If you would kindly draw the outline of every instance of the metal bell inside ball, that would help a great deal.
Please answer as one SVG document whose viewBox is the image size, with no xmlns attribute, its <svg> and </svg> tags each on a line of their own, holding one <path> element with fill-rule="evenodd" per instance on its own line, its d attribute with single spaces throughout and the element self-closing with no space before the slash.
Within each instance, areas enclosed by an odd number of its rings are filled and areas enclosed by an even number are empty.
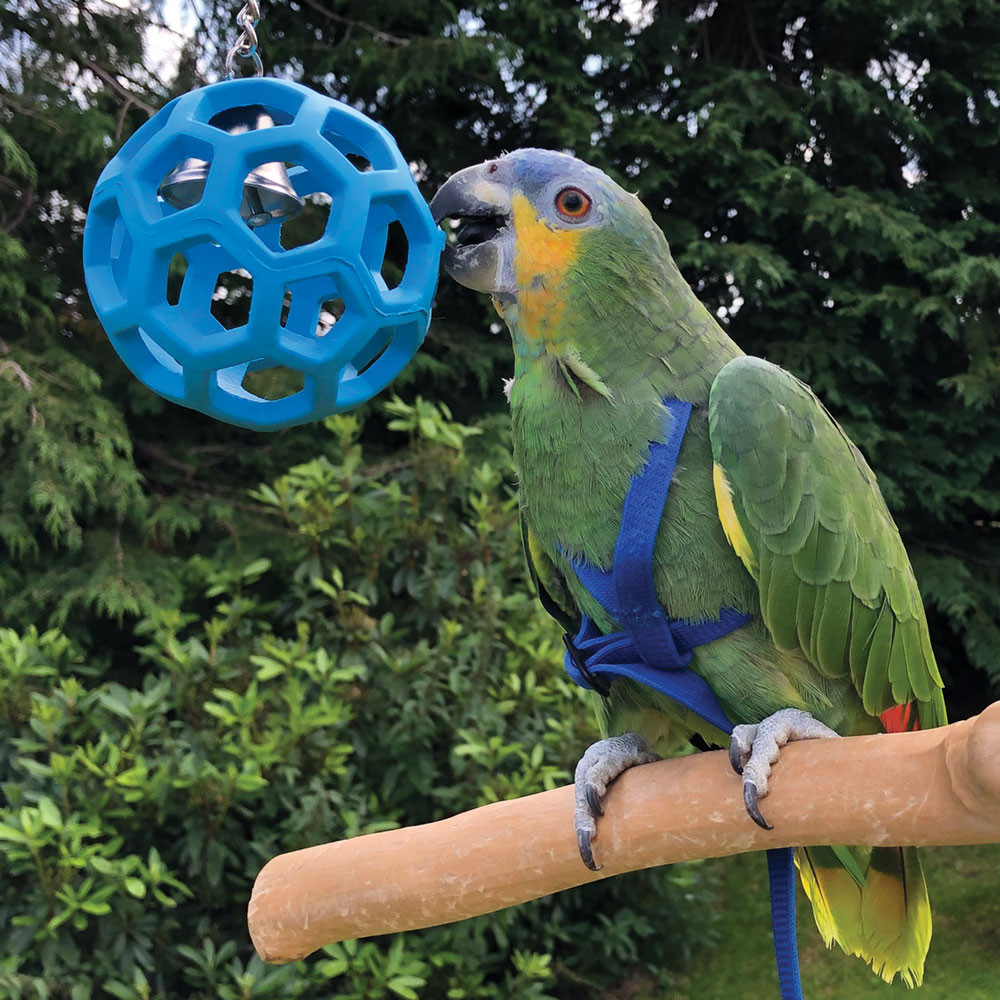
<svg viewBox="0 0 1000 1000">
<path fill-rule="evenodd" d="M 240 213 L 249 226 L 254 227 L 294 217 L 302 211 L 304 204 L 294 191 L 283 163 L 276 161 L 263 164 L 251 172 L 244 181 L 243 196 Z M 180 209 L 192 206 L 202 199 L 209 170 L 208 161 L 192 157 L 177 166 L 165 179 L 157 193 L 173 206 Z M 219 113 L 209 122 L 235 136 L 253 130 L 274 127 L 274 122 L 265 108 L 256 105 L 244 108 L 228 108 Z"/>
</svg>

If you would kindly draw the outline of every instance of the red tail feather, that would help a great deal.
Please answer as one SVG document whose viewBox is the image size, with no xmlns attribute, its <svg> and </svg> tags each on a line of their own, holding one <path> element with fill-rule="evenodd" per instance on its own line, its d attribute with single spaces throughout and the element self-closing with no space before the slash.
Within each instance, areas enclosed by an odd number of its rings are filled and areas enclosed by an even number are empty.
<svg viewBox="0 0 1000 1000">
<path fill-rule="evenodd" d="M 920 729 L 920 727 L 914 704 L 910 702 L 902 705 L 897 705 L 881 713 L 880 718 L 887 733 L 902 732 Z"/>
</svg>

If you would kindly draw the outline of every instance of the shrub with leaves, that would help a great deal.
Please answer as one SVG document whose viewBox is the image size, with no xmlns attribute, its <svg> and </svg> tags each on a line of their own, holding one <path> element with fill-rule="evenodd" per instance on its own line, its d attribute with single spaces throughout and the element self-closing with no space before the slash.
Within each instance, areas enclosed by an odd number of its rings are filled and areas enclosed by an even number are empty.
<svg viewBox="0 0 1000 1000">
<path fill-rule="evenodd" d="M 226 565 L 199 555 L 187 561 L 183 606 L 149 615 L 138 624 L 143 669 L 125 676 L 106 659 L 88 658 L 60 631 L 0 630 L 0 766 L 6 776 L 0 835 L 9 864 L 0 891 L 0 923 L 13 928 L 0 967 L 0 993 L 14 997 L 122 998 L 377 997 L 534 998 L 569 996 L 619 980 L 624 969 L 642 962 L 661 973 L 688 949 L 691 932 L 662 918 L 703 890 L 691 865 L 618 879 L 450 927 L 329 947 L 319 959 L 271 969 L 253 956 L 243 921 L 253 877 L 271 855 L 311 844 L 436 819 L 477 805 L 564 784 L 582 747 L 594 737 L 587 697 L 563 677 L 558 632 L 537 605 L 524 578 L 504 421 L 492 419 L 470 427 L 451 419 L 446 408 L 418 399 L 411 405 L 394 398 L 383 407 L 390 431 L 407 440 L 405 449 L 367 463 L 356 416 L 331 417 L 332 454 L 300 464 L 254 493 L 279 527 L 255 559 Z"/>
</svg>

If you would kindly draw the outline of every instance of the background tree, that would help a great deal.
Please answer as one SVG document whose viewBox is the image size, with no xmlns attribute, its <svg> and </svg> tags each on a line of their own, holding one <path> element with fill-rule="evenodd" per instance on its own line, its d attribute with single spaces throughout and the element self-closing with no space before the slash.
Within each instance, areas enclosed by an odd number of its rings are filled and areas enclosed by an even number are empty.
<svg viewBox="0 0 1000 1000">
<path fill-rule="evenodd" d="M 394 387 L 401 398 L 369 405 L 353 416 L 264 438 L 160 401 L 128 375 L 94 319 L 83 287 L 79 248 L 89 193 L 107 158 L 166 99 L 217 76 L 238 3 L 13 2 L 0 9 L 0 629 L 0 832 L 10 863 L 0 896 L 0 923 L 17 928 L 0 966 L 1 990 L 13 996 L 340 996 L 574 996 L 598 990 L 640 961 L 661 977 L 705 930 L 695 910 L 710 887 L 695 868 L 641 875 L 459 926 L 331 951 L 323 962 L 269 971 L 251 959 L 242 914 L 256 868 L 275 851 L 402 822 L 417 822 L 561 780 L 591 731 L 585 703 L 561 680 L 556 632 L 528 595 L 518 549 L 501 377 L 510 370 L 509 347 L 485 301 L 443 281 L 427 346 Z M 392 130 L 429 196 L 450 171 L 520 145 L 565 148 L 606 169 L 640 194 L 666 232 L 683 271 L 745 349 L 771 357 L 812 383 L 876 468 L 919 575 L 955 718 L 980 708 L 1000 684 L 1000 493 L 997 489 L 1000 195 L 994 155 L 1000 123 L 1000 9 L 988 0 L 762 0 L 664 4 L 535 0 L 454 7 L 432 1 L 268 3 L 261 41 L 266 65 L 363 109 Z M 663 912 L 689 912 L 664 934 Z"/>
</svg>

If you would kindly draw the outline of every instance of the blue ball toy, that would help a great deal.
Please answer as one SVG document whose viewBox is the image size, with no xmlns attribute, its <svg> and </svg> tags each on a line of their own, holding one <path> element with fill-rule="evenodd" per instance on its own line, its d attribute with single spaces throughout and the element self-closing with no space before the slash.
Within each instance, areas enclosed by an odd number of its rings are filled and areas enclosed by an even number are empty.
<svg viewBox="0 0 1000 1000">
<path fill-rule="evenodd" d="M 356 406 L 382 390 L 416 353 L 427 331 L 444 235 L 434 222 L 390 133 L 356 110 L 293 82 L 259 78 L 219 82 L 173 100 L 135 133 L 103 171 L 92 198 L 84 235 L 84 273 L 93 305 L 115 349 L 138 379 L 164 397 L 232 424 L 271 431 L 304 423 Z M 290 226 L 284 207 L 307 202 L 330 212 L 320 235 L 311 242 L 284 238 Z M 261 395 L 259 374 L 271 369 L 287 384 L 279 399 Z M 394 247 L 405 246 L 405 265 L 388 268 L 384 262 L 391 232 Z"/>
</svg>

